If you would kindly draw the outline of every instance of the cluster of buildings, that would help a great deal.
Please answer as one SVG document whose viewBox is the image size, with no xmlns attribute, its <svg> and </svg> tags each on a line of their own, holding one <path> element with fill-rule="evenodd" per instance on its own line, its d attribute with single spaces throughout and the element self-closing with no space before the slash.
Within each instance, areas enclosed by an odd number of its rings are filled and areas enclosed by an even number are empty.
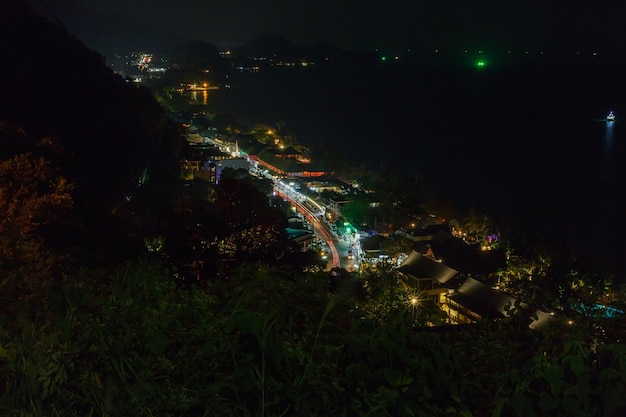
<svg viewBox="0 0 626 417">
<path fill-rule="evenodd" d="M 421 297 L 429 299 L 437 304 L 447 315 L 449 322 L 453 324 L 469 324 L 483 318 L 504 318 L 514 311 L 516 315 L 521 313 L 520 309 L 527 309 L 527 304 L 500 290 L 499 285 L 488 284 L 484 278 L 506 268 L 506 255 L 503 249 L 484 250 L 474 245 L 470 245 L 452 234 L 448 223 L 431 226 L 411 234 L 404 231 L 397 232 L 414 241 L 412 251 L 397 268 L 406 284 L 417 292 Z M 537 309 L 529 318 L 529 327 L 539 331 L 553 319 L 553 315 Z"/>
<path fill-rule="evenodd" d="M 124 54 L 117 53 L 109 58 L 109 67 L 116 73 L 137 83 L 141 83 L 147 78 L 157 78 L 167 71 L 169 64 L 166 58 L 156 58 L 154 54 L 145 52 L 132 52 Z"/>
<path fill-rule="evenodd" d="M 363 234 L 360 240 L 360 250 L 363 261 L 373 265 L 389 257 L 382 251 L 383 241 L 391 234 L 400 235 L 414 242 L 411 253 L 400 261 L 397 268 L 406 284 L 422 297 L 435 302 L 447 315 L 450 322 L 456 324 L 471 323 L 483 318 L 498 318 L 507 316 L 510 310 L 525 305 L 495 286 L 488 285 L 481 279 L 506 267 L 506 258 L 503 250 L 483 250 L 454 236 L 448 223 L 432 225 L 418 231 L 390 230 L 369 236 Z M 213 183 L 219 182 L 221 171 L 227 168 L 247 170 L 269 178 L 275 176 L 293 179 L 306 188 L 318 191 L 331 190 L 337 193 L 347 193 L 351 186 L 332 177 L 332 172 L 322 164 L 314 163 L 292 147 L 273 147 L 265 145 L 245 135 L 218 136 L 215 130 L 210 129 L 204 132 L 189 134 L 188 139 L 198 159 L 181 161 L 182 168 Z M 550 314 L 537 310 L 529 323 L 531 328 L 539 329 L 553 319 Z M 313 235 L 299 227 L 292 227 L 293 239 L 300 239 L 303 249 L 308 246 Z M 341 214 L 338 206 L 328 214 Z"/>
<path fill-rule="evenodd" d="M 197 172 L 193 175 L 203 176 L 202 171 L 214 172 L 214 175 L 208 175 L 212 182 L 219 181 L 220 172 L 225 168 L 242 169 L 256 173 L 262 176 L 290 178 L 297 180 L 302 179 L 308 180 L 306 187 L 319 190 L 330 189 L 337 189 L 337 182 L 330 179 L 332 172 L 330 168 L 324 164 L 312 162 L 308 157 L 292 147 L 270 146 L 260 143 L 249 135 L 233 134 L 220 137 L 215 129 L 210 128 L 204 131 L 187 134 L 187 140 L 192 149 L 191 159 L 181 160 L 181 168 Z"/>
</svg>

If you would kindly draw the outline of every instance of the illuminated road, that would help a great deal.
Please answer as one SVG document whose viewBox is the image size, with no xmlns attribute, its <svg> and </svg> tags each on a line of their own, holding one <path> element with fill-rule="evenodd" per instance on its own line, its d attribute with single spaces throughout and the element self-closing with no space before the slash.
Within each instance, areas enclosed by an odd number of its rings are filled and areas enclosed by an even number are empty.
<svg viewBox="0 0 626 417">
<path fill-rule="evenodd" d="M 280 196 L 291 203 L 292 205 L 296 207 L 297 211 L 304 215 L 315 230 L 328 245 L 331 253 L 331 260 L 332 268 L 341 267 L 341 258 L 338 250 L 336 246 L 337 241 L 329 227 L 325 222 L 322 222 L 312 213 L 310 209 L 303 205 L 301 202 L 290 196 L 288 191 L 283 191 L 277 186 L 275 186 L 274 191 Z"/>
</svg>

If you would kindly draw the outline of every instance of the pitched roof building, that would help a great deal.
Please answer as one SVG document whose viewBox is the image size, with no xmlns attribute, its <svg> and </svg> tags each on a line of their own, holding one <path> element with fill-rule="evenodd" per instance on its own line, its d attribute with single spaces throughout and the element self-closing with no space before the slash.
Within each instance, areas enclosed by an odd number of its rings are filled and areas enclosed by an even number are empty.
<svg viewBox="0 0 626 417">
<path fill-rule="evenodd" d="M 412 251 L 397 269 L 402 274 L 404 282 L 410 287 L 418 291 L 425 297 L 438 304 L 447 315 L 450 322 L 455 324 L 472 323 L 482 318 L 502 318 L 508 315 L 509 311 L 513 311 L 518 302 L 515 298 L 486 284 L 443 262 L 437 261 L 416 251 Z M 535 330 L 541 330 L 554 318 L 538 309 L 529 320 L 529 327 Z M 519 303 L 521 307 L 528 307 L 523 303 Z"/>
</svg>

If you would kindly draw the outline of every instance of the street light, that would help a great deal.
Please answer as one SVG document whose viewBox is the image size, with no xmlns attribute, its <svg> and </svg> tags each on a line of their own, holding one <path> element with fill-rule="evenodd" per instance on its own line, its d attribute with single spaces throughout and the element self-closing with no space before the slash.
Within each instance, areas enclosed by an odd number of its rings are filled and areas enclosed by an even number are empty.
<svg viewBox="0 0 626 417">
<path fill-rule="evenodd" d="M 415 320 L 418 308 L 419 310 L 425 306 L 422 304 L 427 298 L 426 294 L 418 289 L 414 289 L 413 293 L 409 295 L 408 301 L 408 305 L 407 309 L 410 308 L 412 309 L 413 319 Z"/>
<path fill-rule="evenodd" d="M 410 305 L 412 312 L 412 317 L 414 321 L 416 317 L 416 310 L 419 303 L 419 300 L 417 296 L 412 296 L 409 300 Z"/>
</svg>

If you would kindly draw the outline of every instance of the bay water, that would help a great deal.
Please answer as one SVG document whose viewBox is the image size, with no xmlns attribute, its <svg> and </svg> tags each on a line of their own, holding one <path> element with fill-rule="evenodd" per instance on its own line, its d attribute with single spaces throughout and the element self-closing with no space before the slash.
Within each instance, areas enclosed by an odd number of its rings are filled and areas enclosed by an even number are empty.
<svg viewBox="0 0 626 417">
<path fill-rule="evenodd" d="M 382 166 L 412 175 L 418 172 L 423 181 L 460 207 L 479 211 L 497 218 L 507 217 L 528 225 L 538 231 L 561 236 L 575 253 L 594 258 L 619 271 L 626 270 L 626 81 L 621 60 L 600 59 L 538 59 L 501 62 L 497 65 L 482 67 L 449 62 L 429 63 L 424 59 L 409 62 L 321 64 L 304 68 L 278 67 L 264 69 L 256 73 L 235 73 L 227 80 L 230 87 L 211 92 L 207 103 L 210 110 L 231 114 L 246 125 L 284 123 L 283 129 L 307 146 L 322 141 L 329 142 L 344 153 L 377 169 Z M 607 124 L 606 116 L 610 110 L 616 113 L 617 121 Z"/>
</svg>

